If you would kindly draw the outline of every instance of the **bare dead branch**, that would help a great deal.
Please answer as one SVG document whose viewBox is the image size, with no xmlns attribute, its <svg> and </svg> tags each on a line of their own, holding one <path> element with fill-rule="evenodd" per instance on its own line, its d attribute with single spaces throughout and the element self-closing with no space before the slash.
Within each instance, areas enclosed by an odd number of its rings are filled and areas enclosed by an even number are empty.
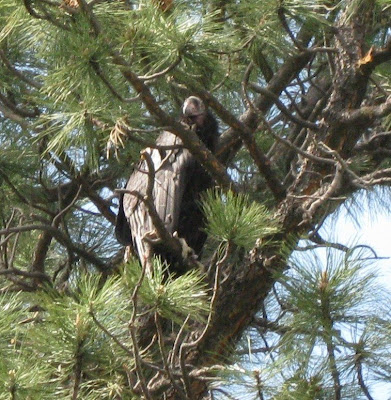
<svg viewBox="0 0 391 400">
<path fill-rule="evenodd" d="M 159 349 L 164 368 L 165 372 L 170 380 L 171 384 L 172 384 L 174 389 L 181 399 L 186 400 L 193 397 L 185 394 L 181 388 L 179 387 L 171 370 L 165 350 L 164 338 L 162 328 L 160 322 L 160 318 L 157 312 L 155 312 L 154 319 L 155 324 L 157 332 L 158 338 Z"/>
<path fill-rule="evenodd" d="M 317 233 L 309 235 L 309 239 L 313 242 L 317 244 L 316 246 L 297 247 L 296 250 L 301 251 L 305 251 L 310 250 L 313 248 L 325 247 L 328 248 L 334 248 L 341 251 L 346 252 L 348 252 L 350 249 L 346 246 L 340 243 L 326 241 L 318 234 L 320 233 Z"/>
<path fill-rule="evenodd" d="M 74 197 L 69 203 L 66 207 L 56 214 L 52 221 L 52 226 L 55 227 L 57 226 L 59 221 L 62 216 L 72 208 L 78 199 L 81 192 L 83 186 L 81 185 L 80 185 L 75 196 Z"/>
<path fill-rule="evenodd" d="M 229 77 L 230 76 L 231 68 L 231 58 L 229 54 L 227 55 L 228 59 L 227 73 L 226 71 L 226 73 L 219 83 L 218 83 L 209 91 L 212 93 L 216 91 L 221 88 Z"/>
<path fill-rule="evenodd" d="M 391 168 L 386 168 L 361 176 L 360 181 L 363 181 L 367 187 L 373 187 L 377 185 L 389 185 L 391 181 Z M 356 183 L 353 179 L 353 184 L 355 184 Z M 358 182 L 357 182 L 358 185 L 360 183 Z"/>
<path fill-rule="evenodd" d="M 309 206 L 305 212 L 307 220 L 311 221 L 315 213 L 328 199 L 332 197 L 335 192 L 341 187 L 342 181 L 342 168 L 339 163 L 336 167 L 335 175 L 332 181 L 324 192 L 323 194 L 319 193 L 319 198 L 312 202 Z"/>
<path fill-rule="evenodd" d="M 290 141 L 282 137 L 275 133 L 266 120 L 266 119 L 262 118 L 261 125 L 257 129 L 266 129 L 268 133 L 274 137 L 277 141 L 283 144 L 287 147 L 306 158 L 319 163 L 331 164 L 335 164 L 334 160 L 314 155 L 303 150 L 295 145 Z"/>
<path fill-rule="evenodd" d="M 269 90 L 260 86 L 260 85 L 254 83 L 250 83 L 251 88 L 258 93 L 270 98 L 280 111 L 284 115 L 290 120 L 296 124 L 302 127 L 307 128 L 313 131 L 319 131 L 320 127 L 316 124 L 303 119 L 291 113 L 279 99 L 279 97 Z"/>
<path fill-rule="evenodd" d="M 182 57 L 180 55 L 173 63 L 163 70 L 159 72 L 150 75 L 140 76 L 139 75 L 139 79 L 145 82 L 151 80 L 156 79 L 163 76 L 167 74 L 177 67 L 180 63 L 182 61 Z"/>
<path fill-rule="evenodd" d="M 172 348 L 171 355 L 171 359 L 169 360 L 171 363 L 171 368 L 173 368 L 175 363 L 176 356 L 178 353 L 179 348 L 180 344 L 180 340 L 184 331 L 185 328 L 188 323 L 189 319 L 190 319 L 190 315 L 188 315 L 182 325 L 176 336 L 174 344 Z"/>
<path fill-rule="evenodd" d="M 252 60 L 247 67 L 243 76 L 241 84 L 242 100 L 246 108 L 255 108 L 253 104 L 248 95 L 247 90 L 248 84 L 251 74 L 251 73 L 254 68 L 254 64 Z"/>
</svg>

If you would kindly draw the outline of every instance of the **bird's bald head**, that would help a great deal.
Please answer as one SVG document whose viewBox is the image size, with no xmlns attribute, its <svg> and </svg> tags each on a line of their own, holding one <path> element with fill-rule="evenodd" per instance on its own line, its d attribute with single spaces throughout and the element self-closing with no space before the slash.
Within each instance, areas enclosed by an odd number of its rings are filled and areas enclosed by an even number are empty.
<svg viewBox="0 0 391 400">
<path fill-rule="evenodd" d="M 183 115 L 186 121 L 188 121 L 190 125 L 194 125 L 194 124 L 198 127 L 202 127 L 205 121 L 206 115 L 207 114 L 205 105 L 201 99 L 195 96 L 189 96 L 185 101 L 183 107 Z"/>
</svg>

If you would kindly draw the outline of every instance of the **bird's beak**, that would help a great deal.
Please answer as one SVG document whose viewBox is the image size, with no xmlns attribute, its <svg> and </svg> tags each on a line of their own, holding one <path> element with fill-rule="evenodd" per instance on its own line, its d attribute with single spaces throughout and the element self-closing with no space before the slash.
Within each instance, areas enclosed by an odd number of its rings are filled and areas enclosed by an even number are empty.
<svg viewBox="0 0 391 400">
<path fill-rule="evenodd" d="M 197 117 L 204 114 L 205 112 L 205 108 L 204 104 L 201 99 L 198 98 L 198 97 L 192 96 L 185 100 L 183 107 L 183 115 L 186 117 Z"/>
</svg>

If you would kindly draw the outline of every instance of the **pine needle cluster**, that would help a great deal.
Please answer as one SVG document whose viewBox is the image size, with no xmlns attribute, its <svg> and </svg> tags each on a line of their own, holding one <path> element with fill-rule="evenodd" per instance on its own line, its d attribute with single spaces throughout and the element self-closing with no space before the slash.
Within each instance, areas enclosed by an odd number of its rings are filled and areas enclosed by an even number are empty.
<svg viewBox="0 0 391 400">
<path fill-rule="evenodd" d="M 56 396 L 63 398 L 78 398 L 88 400 L 134 398 L 127 376 L 134 367 L 135 349 L 129 331 L 130 320 L 137 325 L 139 318 L 157 314 L 163 319 L 168 319 L 181 325 L 185 321 L 204 321 L 209 310 L 208 297 L 202 275 L 194 271 L 176 279 L 168 275 L 160 260 L 155 260 L 153 278 L 140 280 L 141 270 L 136 264 L 128 265 L 122 276 L 113 276 L 103 281 L 100 275 L 83 274 L 64 292 L 48 289 L 32 295 L 14 294 L 3 294 L 0 298 L 0 354 L 2 358 L 0 365 L 0 398 L 51 399 Z M 146 359 L 153 359 L 157 347 L 152 347 L 141 356 Z M 137 294 L 137 310 L 135 311 L 135 288 L 141 281 L 141 286 Z"/>
<path fill-rule="evenodd" d="M 336 390 L 340 392 L 343 399 L 359 399 L 363 391 L 370 392 L 375 384 L 386 376 L 390 376 L 389 361 L 391 346 L 389 331 L 390 316 L 388 305 L 391 293 L 379 285 L 378 276 L 371 265 L 370 254 L 366 249 L 358 248 L 346 254 L 330 249 L 323 252 L 296 255 L 290 259 L 290 270 L 281 277 L 269 297 L 263 312 L 258 318 L 243 344 L 246 355 L 244 365 L 246 372 L 235 379 L 234 375 L 230 375 L 230 385 L 236 386 L 238 393 L 256 393 L 259 384 L 263 395 L 275 399 L 327 399 L 333 397 Z"/>
<path fill-rule="evenodd" d="M 224 193 L 220 191 L 209 191 L 203 196 L 202 209 L 207 221 L 205 229 L 210 236 L 223 243 L 231 243 L 237 246 L 248 250 L 253 247 L 256 240 L 269 236 L 278 231 L 278 222 L 273 217 L 270 211 L 263 205 L 257 202 L 251 201 L 248 195 L 244 194 L 236 194 L 231 191 Z"/>
</svg>

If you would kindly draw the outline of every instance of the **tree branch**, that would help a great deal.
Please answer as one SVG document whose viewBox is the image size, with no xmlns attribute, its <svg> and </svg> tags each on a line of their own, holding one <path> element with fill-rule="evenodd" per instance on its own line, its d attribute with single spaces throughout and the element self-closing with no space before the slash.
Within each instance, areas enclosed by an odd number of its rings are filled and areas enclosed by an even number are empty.
<svg viewBox="0 0 391 400">
<path fill-rule="evenodd" d="M 29 85 L 37 89 L 41 89 L 43 85 L 39 82 L 27 77 L 27 76 L 22 73 L 12 65 L 6 56 L 4 50 L 0 49 L 0 58 L 3 62 L 6 67 L 18 78 Z"/>
<path fill-rule="evenodd" d="M 296 116 L 289 111 L 279 99 L 279 97 L 269 90 L 260 86 L 260 85 L 254 83 L 250 83 L 251 88 L 258 93 L 270 98 L 280 111 L 284 115 L 290 120 L 296 124 L 304 128 L 307 128 L 315 132 L 319 131 L 320 127 L 315 123 L 310 122 L 305 120 L 298 116 Z"/>
<path fill-rule="evenodd" d="M 36 225 L 28 225 L 16 227 L 11 227 L 7 229 L 0 230 L 0 235 L 12 233 L 23 232 L 27 232 L 35 230 L 48 231 L 58 242 L 71 251 L 77 254 L 98 268 L 102 273 L 107 273 L 110 268 L 110 264 L 107 264 L 102 260 L 91 253 L 85 250 L 74 245 L 72 241 L 63 233 L 58 229 L 50 225 Z"/>
<path fill-rule="evenodd" d="M 235 118 L 229 111 L 225 109 L 223 105 L 207 91 L 195 85 L 190 85 L 193 92 L 204 100 L 220 117 L 226 123 L 237 132 L 239 136 L 245 144 L 251 156 L 267 183 L 269 188 L 277 200 L 283 199 L 285 195 L 285 190 L 283 187 L 276 174 L 271 167 L 271 162 L 262 151 L 256 142 L 253 131 L 241 121 Z"/>
<path fill-rule="evenodd" d="M 367 125 L 375 120 L 386 116 L 391 113 L 391 95 L 384 103 L 378 106 L 363 106 L 357 109 L 350 111 L 345 111 L 340 114 L 338 118 L 339 122 L 345 125 Z"/>
<path fill-rule="evenodd" d="M 288 59 L 272 77 L 266 89 L 275 95 L 280 95 L 287 85 L 304 67 L 308 63 L 312 56 L 309 52 L 303 52 Z M 220 137 L 218 154 L 219 158 L 227 161 L 231 160 L 241 146 L 241 139 L 238 132 L 234 129 L 230 128 Z M 267 113 L 274 103 L 270 96 L 259 95 L 255 100 L 254 104 L 257 110 L 263 115 Z M 241 122 L 243 123 L 251 129 L 254 129 L 259 123 L 258 115 L 252 109 L 248 109 L 240 118 Z"/>
</svg>

